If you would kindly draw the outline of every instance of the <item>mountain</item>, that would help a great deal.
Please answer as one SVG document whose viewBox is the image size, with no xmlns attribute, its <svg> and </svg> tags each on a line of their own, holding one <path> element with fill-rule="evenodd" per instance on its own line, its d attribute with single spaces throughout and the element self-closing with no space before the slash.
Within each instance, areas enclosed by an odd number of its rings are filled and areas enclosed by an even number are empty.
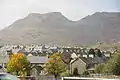
<svg viewBox="0 0 120 80">
<path fill-rule="evenodd" d="M 31 13 L 26 17 L 22 19 L 20 19 L 14 22 L 14 23 L 0 31 L 0 43 L 3 44 L 46 44 L 50 43 L 55 44 L 93 44 L 97 42 L 98 41 L 111 42 L 109 41 L 115 40 L 119 41 L 120 39 L 119 34 L 120 36 L 120 12 L 97 12 L 92 15 L 87 16 L 82 19 L 78 21 L 72 21 L 68 19 L 59 12 L 52 12 L 48 13 L 42 14 L 35 13 Z"/>
</svg>

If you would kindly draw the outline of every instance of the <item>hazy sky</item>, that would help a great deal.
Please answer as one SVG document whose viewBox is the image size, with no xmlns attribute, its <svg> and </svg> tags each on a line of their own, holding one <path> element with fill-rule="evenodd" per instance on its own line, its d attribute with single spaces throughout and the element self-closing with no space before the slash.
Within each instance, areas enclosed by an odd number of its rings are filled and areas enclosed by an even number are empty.
<svg viewBox="0 0 120 80">
<path fill-rule="evenodd" d="M 81 18 L 94 13 L 95 12 L 99 12 L 104 11 L 104 12 L 106 11 L 107 12 L 120 11 L 120 0 L 0 0 L 0 29 L 1 29 L 11 24 L 16 20 L 20 18 L 22 18 L 26 16 L 30 13 L 39 13 L 56 12 L 60 12 L 65 16 L 71 20 L 77 20 L 81 19 Z"/>
</svg>

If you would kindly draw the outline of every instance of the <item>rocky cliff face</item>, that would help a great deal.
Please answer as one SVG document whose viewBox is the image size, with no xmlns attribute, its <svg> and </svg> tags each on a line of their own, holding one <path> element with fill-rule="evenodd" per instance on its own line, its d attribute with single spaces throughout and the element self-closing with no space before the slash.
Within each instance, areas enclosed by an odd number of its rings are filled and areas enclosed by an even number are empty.
<svg viewBox="0 0 120 80">
<path fill-rule="evenodd" d="M 78 21 L 71 21 L 69 20 L 60 13 L 58 12 L 53 12 L 44 14 L 32 13 L 28 15 L 28 16 L 22 19 L 18 20 L 9 26 L 4 29 L 0 31 L 0 43 L 7 44 L 46 44 L 50 43 L 57 44 L 92 44 L 97 42 L 98 41 L 104 41 L 108 42 L 113 40 L 114 39 L 118 40 L 119 42 L 120 38 L 119 36 L 120 34 L 120 12 L 98 12 L 90 16 L 88 16 Z"/>
</svg>

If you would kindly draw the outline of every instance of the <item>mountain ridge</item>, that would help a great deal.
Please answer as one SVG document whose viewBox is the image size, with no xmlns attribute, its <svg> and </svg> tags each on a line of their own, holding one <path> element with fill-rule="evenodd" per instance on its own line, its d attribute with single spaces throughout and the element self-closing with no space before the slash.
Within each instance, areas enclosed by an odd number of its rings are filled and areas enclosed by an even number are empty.
<svg viewBox="0 0 120 80">
<path fill-rule="evenodd" d="M 70 20 L 64 16 L 59 12 L 51 12 L 49 13 L 42 14 L 36 13 L 30 13 L 27 17 L 20 19 L 16 21 L 12 24 L 4 29 L 0 31 L 0 43 L 3 44 L 46 44 L 50 43 L 57 44 L 94 44 L 98 41 L 105 42 L 109 42 L 113 39 L 120 40 L 119 36 L 120 34 L 120 27 L 119 29 L 120 23 L 120 12 L 97 12 L 91 15 L 85 16 L 87 17 L 80 19 L 82 20 L 74 21 Z"/>
</svg>

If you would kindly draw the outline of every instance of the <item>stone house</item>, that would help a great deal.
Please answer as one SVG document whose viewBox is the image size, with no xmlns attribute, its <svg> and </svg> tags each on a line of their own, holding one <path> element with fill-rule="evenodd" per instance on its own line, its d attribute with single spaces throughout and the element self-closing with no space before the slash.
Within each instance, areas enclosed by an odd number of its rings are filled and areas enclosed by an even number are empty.
<svg viewBox="0 0 120 80">
<path fill-rule="evenodd" d="M 41 56 L 43 57 L 38 56 L 34 56 L 30 55 L 32 56 L 27 56 L 27 58 L 30 62 L 31 66 L 31 71 L 30 75 L 33 76 L 40 75 L 43 74 L 41 75 L 45 74 L 43 68 L 45 63 L 47 63 L 48 59 L 48 57 L 46 56 Z M 9 60 L 9 56 L 0 56 L 0 72 L 2 69 L 3 71 L 6 70 L 5 67 L 6 69 L 6 64 L 7 64 Z M 3 70 L 3 69 L 4 69 L 5 70 Z"/>
<path fill-rule="evenodd" d="M 76 68 L 78 69 L 78 73 L 81 74 L 85 71 L 86 71 L 86 66 L 87 64 L 82 60 L 80 59 L 82 58 L 78 58 L 76 59 L 71 61 L 70 66 L 70 74 L 73 74 L 75 68 Z"/>
<path fill-rule="evenodd" d="M 79 69 L 78 70 L 78 73 L 81 74 L 85 71 L 94 72 L 94 69 L 96 65 L 104 63 L 109 59 L 105 57 L 93 57 L 95 58 L 91 57 L 79 57 L 71 61 L 70 66 L 70 73 L 73 74 L 75 68 Z"/>
<path fill-rule="evenodd" d="M 43 68 L 45 63 L 47 63 L 48 59 L 48 57 L 46 56 L 41 56 L 43 57 L 37 56 L 27 56 L 27 58 L 30 62 L 32 66 L 31 67 L 31 75 L 34 76 L 41 75 L 45 74 Z"/>
</svg>

